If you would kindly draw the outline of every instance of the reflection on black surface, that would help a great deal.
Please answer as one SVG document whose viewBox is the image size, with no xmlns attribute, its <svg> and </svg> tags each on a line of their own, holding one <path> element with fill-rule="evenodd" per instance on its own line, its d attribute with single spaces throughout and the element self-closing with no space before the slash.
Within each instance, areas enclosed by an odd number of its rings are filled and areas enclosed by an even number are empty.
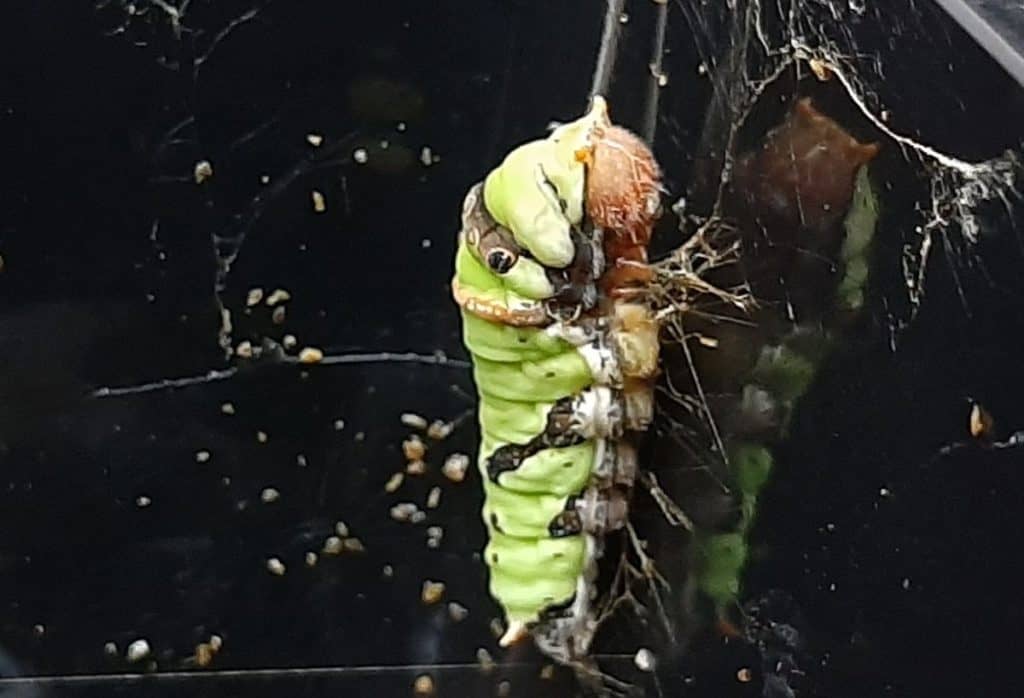
<svg viewBox="0 0 1024 698">
<path fill-rule="evenodd" d="M 408 695 L 418 675 L 430 673 L 438 694 L 495 695 L 569 694 L 572 678 L 561 669 L 544 679 L 537 656 L 499 655 L 489 624 L 498 612 L 486 592 L 476 475 L 454 484 L 439 472 L 446 454 L 475 451 L 472 419 L 443 441 L 429 441 L 428 471 L 387 494 L 384 483 L 402 467 L 403 411 L 450 421 L 472 408 L 470 375 L 460 364 L 258 365 L 224 357 L 218 302 L 231 311 L 233 346 L 287 341 L 333 354 L 388 351 L 462 356 L 447 287 L 461 195 L 508 147 L 579 111 L 589 80 L 600 15 L 587 3 L 387 3 L 354 11 L 344 3 L 194 3 L 176 30 L 157 2 L 99 4 L 47 1 L 9 9 L 5 58 L 14 77 L 0 117 L 8 170 L 0 227 L 0 675 L 51 678 L 0 680 L 3 695 Z M 972 271 L 932 256 L 925 300 L 892 351 L 889 328 L 904 295 L 898 255 L 932 200 L 925 181 L 909 186 L 903 168 L 921 163 L 892 147 L 879 156 L 890 209 L 862 333 L 829 363 L 797 414 L 762 503 L 746 591 L 761 648 L 708 636 L 658 677 L 665 695 L 784 695 L 790 684 L 809 696 L 996 694 L 1013 650 L 996 638 L 1016 632 L 1022 613 L 1015 564 L 1020 454 L 971 446 L 935 459 L 941 446 L 963 439 L 970 398 L 982 400 L 1008 432 L 1020 427 L 1020 254 L 1002 200 L 981 207 L 979 265 Z M 897 130 L 965 158 L 989 158 L 1018 143 L 1022 96 L 965 36 L 930 10 L 820 3 L 825 27 L 847 37 L 885 72 L 863 74 Z M 725 62 L 696 69 L 703 58 L 730 54 L 713 13 L 688 0 L 672 6 L 658 149 L 674 197 L 710 155 L 697 150 L 717 121 L 703 118 L 715 83 L 728 79 Z M 204 374 L 238 365 L 236 375 L 179 389 L 95 398 L 93 390 Z M 650 678 L 632 669 L 638 631 L 614 628 L 608 669 L 656 693 Z M 623 122 L 639 121 L 643 106 L 629 78 L 616 78 L 612 97 Z M 395 502 L 423 502 L 437 485 L 441 504 L 416 525 L 391 519 Z M 339 520 L 365 545 L 365 552 L 322 553 Z M 256 287 L 290 293 L 283 320 L 265 301 L 246 305 Z M 824 113 L 848 115 L 850 106 L 834 83 L 821 89 Z M 425 578 L 446 583 L 443 602 L 425 607 L 419 598 Z M 217 634 L 224 642 L 208 667 L 197 667 L 197 647 Z M 648 53 L 640 40 L 621 68 L 643 76 Z M 643 39 L 645 9 L 633 8 L 625 33 Z M 151 654 L 135 663 L 124 658 L 130 643 L 145 638 Z M 780 682 L 765 657 L 800 666 Z M 210 160 L 213 178 L 196 185 L 195 163 Z M 479 647 L 499 661 L 493 672 L 477 668 Z M 305 167 L 311 154 L 341 142 L 347 146 Z M 439 548 L 427 547 L 427 526 L 444 530 Z M 461 622 L 450 617 L 448 600 L 470 610 Z M 315 212 L 311 191 L 323 193 L 326 211 Z M 284 575 L 269 572 L 268 558 L 281 560 Z M 181 70 L 199 56 L 201 71 Z"/>
</svg>

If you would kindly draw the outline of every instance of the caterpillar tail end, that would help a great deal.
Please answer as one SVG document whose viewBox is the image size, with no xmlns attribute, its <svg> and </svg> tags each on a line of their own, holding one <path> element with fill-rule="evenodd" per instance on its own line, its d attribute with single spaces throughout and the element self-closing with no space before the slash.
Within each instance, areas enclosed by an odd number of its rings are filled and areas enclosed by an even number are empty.
<svg viewBox="0 0 1024 698">
<path fill-rule="evenodd" d="M 499 646 L 506 648 L 518 643 L 522 640 L 530 635 L 527 625 L 520 621 L 510 619 L 508 628 L 499 640 Z"/>
</svg>

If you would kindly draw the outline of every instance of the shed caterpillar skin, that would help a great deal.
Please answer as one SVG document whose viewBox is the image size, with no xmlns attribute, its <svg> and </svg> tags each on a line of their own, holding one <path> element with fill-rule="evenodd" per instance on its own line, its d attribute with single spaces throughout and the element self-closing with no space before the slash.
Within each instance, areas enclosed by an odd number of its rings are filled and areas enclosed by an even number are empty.
<svg viewBox="0 0 1024 698">
<path fill-rule="evenodd" d="M 588 114 L 555 130 L 549 137 L 516 147 L 465 199 L 452 290 L 462 316 L 464 342 L 473 359 L 481 435 L 478 463 L 485 494 L 483 517 L 490 539 L 483 556 L 490 569 L 490 590 L 506 614 L 507 631 L 499 642 L 506 647 L 532 634 L 542 652 L 570 664 L 586 657 L 598 623 L 595 607 L 597 566 L 605 534 L 624 527 L 637 467 L 633 436 L 646 428 L 653 416 L 652 378 L 658 366 L 658 328 L 645 304 L 623 300 L 618 291 L 644 277 L 622 272 L 621 258 L 640 270 L 646 261 L 646 245 L 658 208 L 657 167 L 650 152 L 635 136 L 610 124 L 604 99 L 596 97 Z"/>
</svg>

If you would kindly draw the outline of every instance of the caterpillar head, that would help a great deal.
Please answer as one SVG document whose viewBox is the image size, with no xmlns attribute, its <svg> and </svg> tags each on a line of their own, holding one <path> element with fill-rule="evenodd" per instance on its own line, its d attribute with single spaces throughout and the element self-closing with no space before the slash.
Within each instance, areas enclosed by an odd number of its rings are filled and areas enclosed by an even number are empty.
<svg viewBox="0 0 1024 698">
<path fill-rule="evenodd" d="M 592 138 L 597 129 L 608 124 L 606 102 L 598 96 L 586 116 L 556 128 L 548 138 L 527 143 L 513 150 L 498 167 L 489 174 L 484 183 L 485 207 L 498 223 L 509 230 L 520 249 L 545 267 L 564 269 L 574 262 L 576 251 L 571 231 L 582 222 L 584 216 L 586 171 L 593 145 Z"/>
</svg>

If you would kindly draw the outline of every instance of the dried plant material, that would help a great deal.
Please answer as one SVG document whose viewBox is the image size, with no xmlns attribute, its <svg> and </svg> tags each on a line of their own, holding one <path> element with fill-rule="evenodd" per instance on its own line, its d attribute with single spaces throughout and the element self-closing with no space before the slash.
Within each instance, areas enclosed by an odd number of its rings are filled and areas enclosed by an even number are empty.
<svg viewBox="0 0 1024 698">
<path fill-rule="evenodd" d="M 260 497 L 262 502 L 266 504 L 272 503 L 278 501 L 280 497 L 280 492 L 276 488 L 270 487 L 262 489 Z"/>
<path fill-rule="evenodd" d="M 409 461 L 422 460 L 426 452 L 426 447 L 423 441 L 417 435 L 413 435 L 402 442 L 402 448 L 405 458 Z"/>
<path fill-rule="evenodd" d="M 481 647 L 477 649 L 476 654 L 477 661 L 480 666 L 481 671 L 486 672 L 492 671 L 496 665 L 492 656 L 487 649 Z"/>
<path fill-rule="evenodd" d="M 344 521 L 339 520 L 335 524 L 335 533 L 340 537 L 344 538 L 349 536 L 349 529 L 347 525 Z"/>
<path fill-rule="evenodd" d="M 263 289 L 255 286 L 248 291 L 246 299 L 246 307 L 253 307 L 260 303 L 264 295 Z"/>
<path fill-rule="evenodd" d="M 211 647 L 208 643 L 201 643 L 195 647 L 195 661 L 198 666 L 204 668 L 210 665 L 213 659 L 214 653 Z"/>
<path fill-rule="evenodd" d="M 427 428 L 428 424 L 427 419 L 418 414 L 406 412 L 400 415 L 400 422 L 407 427 L 422 430 Z"/>
<path fill-rule="evenodd" d="M 753 672 L 748 667 L 743 667 L 736 672 L 736 676 L 737 680 L 741 683 L 749 683 L 753 678 Z"/>
<path fill-rule="evenodd" d="M 429 491 L 426 503 L 426 508 L 431 509 L 437 508 L 440 502 L 441 496 L 441 488 L 436 486 Z"/>
<path fill-rule="evenodd" d="M 705 347 L 710 348 L 717 348 L 719 345 L 719 340 L 716 338 L 701 334 L 697 334 L 697 339 L 700 344 Z"/>
<path fill-rule="evenodd" d="M 317 213 L 322 213 L 326 211 L 326 202 L 322 193 L 317 190 L 312 190 L 311 195 L 313 210 Z"/>
<path fill-rule="evenodd" d="M 283 576 L 286 571 L 286 567 L 282 561 L 277 557 L 267 558 L 266 565 L 267 570 L 272 574 L 276 576 Z"/>
<path fill-rule="evenodd" d="M 221 404 L 220 410 L 222 414 L 229 415 L 233 415 L 236 413 L 234 405 L 230 402 L 226 402 Z"/>
<path fill-rule="evenodd" d="M 134 663 L 142 660 L 149 656 L 151 651 L 150 645 L 146 639 L 138 639 L 130 643 L 126 651 L 126 658 L 129 662 Z"/>
<path fill-rule="evenodd" d="M 551 680 L 554 676 L 555 668 L 553 664 L 545 664 L 541 669 L 539 675 L 540 679 L 545 680 Z"/>
<path fill-rule="evenodd" d="M 432 439 L 437 440 L 442 440 L 448 437 L 454 429 L 453 423 L 440 420 L 433 420 L 427 429 L 427 436 Z"/>
<path fill-rule="evenodd" d="M 321 552 L 327 555 L 340 555 L 344 548 L 343 540 L 338 536 L 331 536 L 325 539 Z"/>
<path fill-rule="evenodd" d="M 454 601 L 448 603 L 447 608 L 449 617 L 452 621 L 457 623 L 462 621 L 469 616 L 469 610 L 464 606 Z"/>
<path fill-rule="evenodd" d="M 309 364 L 317 364 L 323 360 L 323 351 L 314 347 L 305 347 L 300 352 L 298 358 L 300 363 Z"/>
<path fill-rule="evenodd" d="M 290 350 L 294 349 L 297 345 L 297 339 L 294 335 L 286 334 L 282 339 L 282 345 L 286 350 Z"/>
<path fill-rule="evenodd" d="M 656 663 L 656 659 L 654 654 L 649 648 L 640 648 L 636 653 L 634 657 L 634 664 L 640 671 L 649 672 L 654 671 Z"/>
<path fill-rule="evenodd" d="M 404 480 L 405 474 L 402 472 L 395 472 L 385 484 L 384 488 L 386 492 L 393 493 L 399 489 Z"/>
<path fill-rule="evenodd" d="M 276 325 L 280 325 L 284 323 L 286 319 L 286 306 L 280 305 L 273 309 L 271 316 L 272 322 Z"/>
<path fill-rule="evenodd" d="M 235 352 L 238 357 L 246 359 L 252 358 L 253 354 L 253 348 L 251 342 L 245 339 L 236 346 Z"/>
<path fill-rule="evenodd" d="M 429 605 L 435 604 L 442 599 L 445 589 L 445 584 L 442 582 L 437 582 L 430 580 L 424 580 L 421 591 L 421 599 L 424 604 Z"/>
<path fill-rule="evenodd" d="M 417 476 L 422 475 L 426 472 L 426 466 L 425 461 L 418 459 L 409 462 L 406 467 L 406 474 Z"/>
<path fill-rule="evenodd" d="M 315 552 L 311 551 L 307 551 L 305 555 L 305 563 L 307 567 L 313 567 L 317 564 L 318 560 L 318 556 Z"/>
<path fill-rule="evenodd" d="M 323 136 L 320 134 L 311 132 L 306 135 L 306 139 L 309 144 L 314 147 L 319 147 L 323 142 Z"/>
<path fill-rule="evenodd" d="M 286 290 L 281 288 L 277 288 L 272 293 L 268 295 L 265 301 L 267 306 L 272 306 L 289 301 L 291 297 L 290 293 Z"/>
<path fill-rule="evenodd" d="M 969 421 L 969 429 L 972 437 L 978 439 L 988 439 L 993 436 L 994 428 L 994 419 L 989 411 L 977 402 L 972 405 Z"/>
<path fill-rule="evenodd" d="M 443 475 L 453 482 L 463 482 L 470 463 L 470 459 L 466 454 L 458 453 L 452 453 L 446 459 L 442 468 Z"/>
<path fill-rule="evenodd" d="M 413 687 L 414 693 L 417 695 L 433 695 L 435 690 L 433 680 L 430 675 L 422 674 L 415 679 Z"/>
<path fill-rule="evenodd" d="M 208 160 L 203 159 L 195 163 L 193 173 L 195 184 L 201 184 L 212 177 L 214 173 L 212 163 Z"/>
</svg>

